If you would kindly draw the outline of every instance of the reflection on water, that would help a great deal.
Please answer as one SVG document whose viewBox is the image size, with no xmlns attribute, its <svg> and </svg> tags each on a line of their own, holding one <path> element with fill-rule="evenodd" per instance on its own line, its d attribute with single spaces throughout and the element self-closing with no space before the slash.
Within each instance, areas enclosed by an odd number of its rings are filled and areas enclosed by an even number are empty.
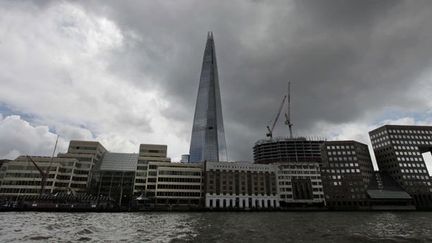
<svg viewBox="0 0 432 243">
<path fill-rule="evenodd" d="M 347 242 L 409 242 L 413 241 L 422 242 L 432 242 L 432 213 L 426 212 L 403 212 L 399 213 L 385 212 L 310 212 L 214 213 L 160 213 L 156 212 L 132 213 L 47 213 L 25 212 L 0 213 L 0 242 L 33 241 L 47 242 L 87 241 L 91 242 L 102 241 L 117 242 L 121 241 L 128 242 L 150 241 L 155 242 L 187 242 L 191 241 L 202 242 Z"/>
</svg>

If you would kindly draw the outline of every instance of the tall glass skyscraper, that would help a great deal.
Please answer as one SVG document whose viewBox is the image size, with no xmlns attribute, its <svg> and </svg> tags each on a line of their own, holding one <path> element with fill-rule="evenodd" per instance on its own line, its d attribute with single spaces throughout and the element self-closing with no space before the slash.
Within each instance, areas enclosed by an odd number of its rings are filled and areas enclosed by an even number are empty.
<svg viewBox="0 0 432 243">
<path fill-rule="evenodd" d="M 226 145 L 223 122 L 219 83 L 218 78 L 218 73 L 213 33 L 209 31 L 205 48 L 196 105 L 191 139 L 190 152 L 190 157 L 189 162 L 193 163 L 205 161 L 227 161 L 227 152 Z"/>
</svg>

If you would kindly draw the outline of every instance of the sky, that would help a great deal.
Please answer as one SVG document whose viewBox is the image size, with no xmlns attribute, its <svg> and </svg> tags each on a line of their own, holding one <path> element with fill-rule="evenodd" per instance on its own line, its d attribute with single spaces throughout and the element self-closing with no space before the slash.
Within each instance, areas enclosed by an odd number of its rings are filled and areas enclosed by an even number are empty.
<svg viewBox="0 0 432 243">
<path fill-rule="evenodd" d="M 283 96 L 287 91 L 287 82 L 291 81 L 292 117 L 294 136 L 324 137 L 328 140 L 351 139 L 370 144 L 368 132 L 384 124 L 409 124 L 432 125 L 432 10 L 432 1 L 365 0 L 361 1 L 334 0 L 210 1 L 189 0 L 173 1 L 88 0 L 84 1 L 4 0 L 0 2 L 0 158 L 12 159 L 21 154 L 51 155 L 57 135 L 59 135 L 59 152 L 65 152 L 71 139 L 97 140 L 112 152 L 137 152 L 141 143 L 168 144 L 168 156 L 177 162 L 183 154 L 188 153 L 202 58 L 208 31 L 213 31 L 218 63 L 225 131 L 230 160 L 252 161 L 252 146 L 257 140 L 265 138 L 266 128 L 273 120 Z M 281 122 L 275 127 L 274 136 L 288 136 L 288 128 Z"/>
</svg>

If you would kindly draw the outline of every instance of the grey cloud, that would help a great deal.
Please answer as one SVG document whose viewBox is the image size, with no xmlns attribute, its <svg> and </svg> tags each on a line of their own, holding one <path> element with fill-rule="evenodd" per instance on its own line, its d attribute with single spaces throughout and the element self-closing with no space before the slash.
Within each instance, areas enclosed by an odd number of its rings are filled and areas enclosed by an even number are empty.
<svg viewBox="0 0 432 243">
<path fill-rule="evenodd" d="M 123 48 L 115 51 L 108 61 L 110 71 L 125 82 L 140 90 L 156 89 L 162 93 L 161 98 L 171 104 L 162 113 L 173 125 L 176 134 L 184 141 L 189 141 L 191 127 L 200 69 L 207 31 L 214 31 L 215 37 L 227 140 L 230 158 L 237 160 L 251 159 L 253 142 L 265 137 L 265 126 L 273 118 L 289 80 L 293 81 L 293 117 L 296 133 L 300 135 L 314 135 L 318 122 L 333 124 L 364 122 L 371 123 L 391 106 L 400 109 L 421 111 L 428 108 L 428 104 L 414 94 L 405 92 L 426 72 L 430 71 L 432 52 L 432 14 L 430 1 L 323 1 L 299 0 L 295 1 L 192 1 L 179 2 L 129 1 L 83 1 L 79 2 L 86 10 L 114 21 L 120 28 L 125 38 Z M 277 135 L 287 135 L 287 129 L 280 124 L 276 131 Z M 135 128 L 140 122 L 139 118 L 130 122 Z"/>
<path fill-rule="evenodd" d="M 143 41 L 134 46 L 132 55 L 146 57 L 141 60 L 138 56 L 129 61 L 143 72 L 151 72 L 168 99 L 175 104 L 163 113 L 173 120 L 191 124 L 206 31 L 213 30 L 215 34 L 227 138 L 231 159 L 250 159 L 253 142 L 265 136 L 265 125 L 272 119 L 289 80 L 293 81 L 293 113 L 296 132 L 307 134 L 317 121 L 336 123 L 352 122 L 372 113 L 378 116 L 387 106 L 424 109 L 425 105 L 412 94 L 404 94 L 405 90 L 420 74 L 431 67 L 432 32 L 430 8 L 432 4 L 427 1 L 295 1 L 231 2 L 211 3 L 195 2 L 166 4 L 134 2 L 123 3 L 113 2 L 107 3 L 107 13 L 126 29 L 131 29 L 143 37 Z M 279 128 L 280 135 L 288 133 L 285 128 Z M 95 2 L 91 8 L 101 3 Z"/>
</svg>

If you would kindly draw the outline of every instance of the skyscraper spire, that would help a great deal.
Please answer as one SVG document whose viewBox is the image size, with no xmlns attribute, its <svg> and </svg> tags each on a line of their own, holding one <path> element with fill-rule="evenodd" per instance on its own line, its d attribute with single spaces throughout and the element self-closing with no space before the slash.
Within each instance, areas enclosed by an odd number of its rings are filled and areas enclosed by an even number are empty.
<svg viewBox="0 0 432 243">
<path fill-rule="evenodd" d="M 212 32 L 208 32 L 206 45 L 204 53 L 198 93 L 196 103 L 194 119 L 191 139 L 190 152 L 190 162 L 214 161 L 227 161 L 227 153 L 223 121 L 220 93 L 217 64 L 214 41 Z"/>
</svg>

